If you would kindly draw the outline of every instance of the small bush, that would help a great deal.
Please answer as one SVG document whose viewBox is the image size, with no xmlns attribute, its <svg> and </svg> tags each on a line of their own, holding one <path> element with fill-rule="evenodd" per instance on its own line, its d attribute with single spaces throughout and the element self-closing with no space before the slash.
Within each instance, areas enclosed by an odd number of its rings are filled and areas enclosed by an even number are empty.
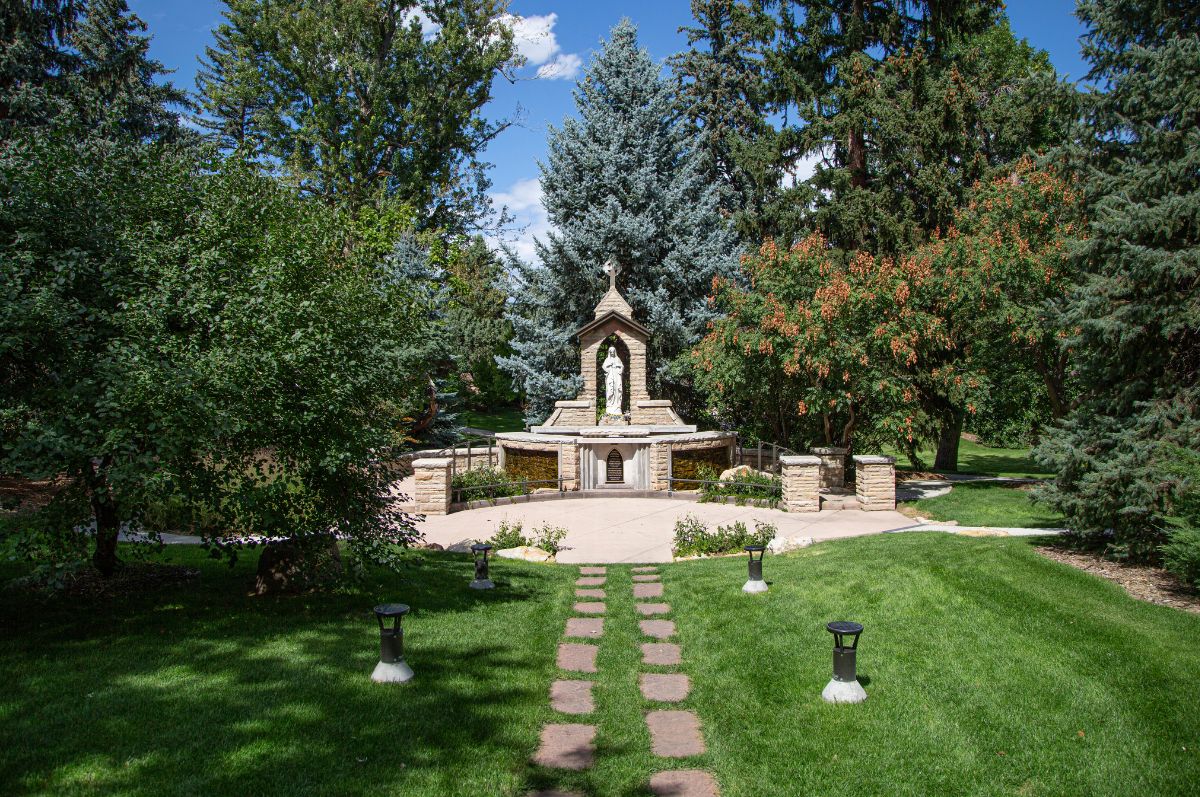
<svg viewBox="0 0 1200 797">
<path fill-rule="evenodd" d="M 777 527 L 773 524 L 756 521 L 754 531 L 750 532 L 744 523 L 739 521 L 727 526 L 717 526 L 716 531 L 709 531 L 706 525 L 697 518 L 690 514 L 676 522 L 672 553 L 677 557 L 699 555 L 715 555 L 741 552 L 746 545 L 766 545 L 779 534 Z"/>
<path fill-rule="evenodd" d="M 457 474 L 452 478 L 452 499 L 456 502 L 464 502 L 525 494 L 526 490 L 519 484 L 508 483 L 513 481 L 511 477 L 503 471 L 492 467 L 485 467 L 468 470 Z"/>
<path fill-rule="evenodd" d="M 546 522 L 535 532 L 534 545 L 553 554 L 557 554 L 561 549 L 561 543 L 567 534 L 567 529 L 553 526 Z"/>
<path fill-rule="evenodd" d="M 503 520 L 496 532 L 487 542 L 497 550 L 531 545 L 532 541 L 522 535 L 522 526 L 519 522 L 510 524 L 508 520 Z"/>
<path fill-rule="evenodd" d="M 1200 529 L 1189 527 L 1176 527 L 1170 534 L 1169 542 L 1161 547 L 1165 568 L 1193 587 L 1200 588 Z"/>
</svg>

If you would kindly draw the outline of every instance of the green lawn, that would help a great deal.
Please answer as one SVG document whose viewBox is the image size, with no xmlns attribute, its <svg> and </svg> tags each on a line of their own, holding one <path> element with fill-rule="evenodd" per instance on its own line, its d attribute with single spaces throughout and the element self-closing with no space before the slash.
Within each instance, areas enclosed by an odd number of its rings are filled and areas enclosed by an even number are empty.
<svg viewBox="0 0 1200 797">
<path fill-rule="evenodd" d="M 989 448 L 963 438 L 960 442 L 958 465 L 960 473 L 972 473 L 984 475 L 1023 478 L 1046 478 L 1055 475 L 1032 460 L 1029 449 Z M 896 458 L 898 468 L 908 469 L 910 466 L 907 456 L 895 449 L 885 449 L 884 453 Z M 919 455 L 926 464 L 931 467 L 935 456 L 934 449 L 919 450 Z"/>
<path fill-rule="evenodd" d="M 459 414 L 459 422 L 464 426 L 498 432 L 524 431 L 524 421 L 522 409 L 515 407 L 505 407 L 482 412 L 467 411 Z"/>
<path fill-rule="evenodd" d="M 596 677 L 597 762 L 588 772 L 559 774 L 527 764 L 543 722 L 554 721 L 546 693 L 556 675 L 553 652 L 571 604 L 575 568 L 500 562 L 492 571 L 501 588 L 489 593 L 470 592 L 467 557 L 432 553 L 423 566 L 342 594 L 266 599 L 245 597 L 251 561 L 231 571 L 191 550 L 171 549 L 167 556 L 203 567 L 202 582 L 164 597 L 69 602 L 6 594 L 0 612 L 0 793 L 481 795 L 515 797 L 535 788 L 557 787 L 599 797 L 644 796 L 649 775 L 660 767 L 705 767 L 718 777 L 725 797 L 773 794 L 1179 794 L 1200 783 L 1199 617 L 1134 601 L 1113 585 L 1041 557 L 1023 540 L 898 533 L 823 544 L 765 562 L 769 594 L 744 596 L 745 562 L 739 558 L 700 560 L 661 568 L 694 691 L 684 704 L 700 715 L 710 751 L 694 760 L 665 762 L 652 758 L 637 684 L 639 635 L 627 567 L 609 567 L 607 618 Z M 417 609 L 407 624 L 409 660 L 418 675 L 409 685 L 379 686 L 367 680 L 378 650 L 369 605 L 381 599 L 406 601 Z M 822 625 L 835 618 L 865 623 L 858 660 L 870 700 L 860 706 L 827 706 L 818 697 L 829 676 L 831 638 Z"/>
<path fill-rule="evenodd" d="M 902 505 L 916 510 L 923 516 L 933 520 L 946 521 L 953 520 L 964 526 L 985 526 L 1031 528 L 1061 528 L 1066 524 L 1065 518 L 1045 506 L 1033 502 L 1029 491 L 1016 485 L 1006 485 L 984 482 L 956 483 L 950 493 L 937 497 L 908 502 Z"/>
</svg>

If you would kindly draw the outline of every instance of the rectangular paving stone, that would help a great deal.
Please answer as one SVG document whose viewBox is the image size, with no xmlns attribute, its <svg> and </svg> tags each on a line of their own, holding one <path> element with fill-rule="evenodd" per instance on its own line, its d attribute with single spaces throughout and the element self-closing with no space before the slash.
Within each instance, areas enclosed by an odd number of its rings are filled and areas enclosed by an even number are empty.
<svg viewBox="0 0 1200 797">
<path fill-rule="evenodd" d="M 594 739 L 597 730 L 593 725 L 575 724 L 548 724 L 542 728 L 539 748 L 532 759 L 534 763 L 545 767 L 575 770 L 582 770 L 590 767 L 594 759 Z"/>
<path fill-rule="evenodd" d="M 649 583 L 661 581 L 661 576 L 654 574 L 644 574 L 642 575 L 635 575 L 631 577 L 634 583 Z"/>
<path fill-rule="evenodd" d="M 669 770 L 652 775 L 650 781 L 650 791 L 656 797 L 720 797 L 719 787 L 714 777 L 708 772 L 701 770 Z M 547 797 L 556 797 L 557 793 L 547 795 Z"/>
<path fill-rule="evenodd" d="M 648 598 L 661 597 L 663 594 L 663 584 L 661 583 L 637 584 L 633 584 L 633 592 L 634 598 Z"/>
<path fill-rule="evenodd" d="M 657 572 L 658 570 L 657 566 L 639 566 L 632 568 L 632 572 L 636 573 L 640 573 Z"/>
<path fill-rule="evenodd" d="M 706 748 L 700 729 L 699 720 L 693 712 L 677 710 L 650 711 L 646 718 L 651 737 L 652 751 L 656 756 L 672 758 L 681 758 L 703 754 Z"/>
<path fill-rule="evenodd" d="M 669 604 L 663 603 L 637 603 L 635 605 L 639 613 L 645 616 L 651 616 L 670 613 L 670 608 Z"/>
<path fill-rule="evenodd" d="M 606 592 L 602 589 L 575 589 L 575 596 L 578 598 L 594 598 L 602 600 L 606 598 Z"/>
<path fill-rule="evenodd" d="M 605 613 L 605 604 L 601 602 L 576 602 L 573 608 L 575 612 L 582 614 L 587 614 L 596 615 Z"/>
<path fill-rule="evenodd" d="M 565 637 L 576 637 L 597 638 L 603 635 L 603 630 L 604 620 L 601 618 L 571 618 L 566 621 Z"/>
<path fill-rule="evenodd" d="M 589 576 L 606 575 L 606 567 L 588 566 L 580 567 L 580 575 Z"/>
<path fill-rule="evenodd" d="M 644 620 L 639 622 L 639 627 L 644 635 L 658 639 L 666 639 L 672 637 L 676 632 L 675 622 L 668 620 Z"/>
<path fill-rule="evenodd" d="M 592 692 L 593 682 L 578 680 L 557 680 L 551 684 L 550 696 L 552 708 L 556 711 L 567 714 L 578 715 L 591 713 L 595 708 Z"/>
<path fill-rule="evenodd" d="M 595 673 L 597 670 L 595 661 L 598 648 L 594 645 L 585 643 L 559 643 L 557 651 L 557 664 L 560 669 L 577 672 Z"/>
<path fill-rule="evenodd" d="M 679 645 L 671 643 L 643 643 L 641 647 L 643 658 L 643 664 L 668 666 L 680 664 L 681 660 L 681 653 Z"/>
<path fill-rule="evenodd" d="M 582 577 L 577 579 L 574 586 L 581 587 L 599 587 L 604 585 L 606 580 L 605 576 L 597 576 L 593 577 Z"/>
<path fill-rule="evenodd" d="M 690 692 L 690 680 L 687 675 L 681 674 L 644 673 L 640 675 L 639 687 L 644 699 L 662 702 L 679 702 L 685 699 Z"/>
</svg>

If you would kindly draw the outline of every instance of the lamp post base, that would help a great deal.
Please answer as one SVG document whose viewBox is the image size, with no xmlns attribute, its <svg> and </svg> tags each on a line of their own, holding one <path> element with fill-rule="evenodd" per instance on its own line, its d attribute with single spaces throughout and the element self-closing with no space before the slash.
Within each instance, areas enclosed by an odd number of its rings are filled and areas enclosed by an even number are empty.
<svg viewBox="0 0 1200 797">
<path fill-rule="evenodd" d="M 822 698 L 828 703 L 861 703 L 867 699 L 867 694 L 861 685 L 857 680 L 851 681 L 845 681 L 831 680 L 822 692 Z"/>
<path fill-rule="evenodd" d="M 478 579 L 472 581 L 469 585 L 470 588 L 475 589 L 493 589 L 495 586 L 493 582 L 489 579 Z"/>
<path fill-rule="evenodd" d="M 379 683 L 400 683 L 408 681 L 414 677 L 414 672 L 403 659 L 392 663 L 378 662 L 371 676 L 372 681 Z"/>
<path fill-rule="evenodd" d="M 752 579 L 747 581 L 741 590 L 746 593 L 762 593 L 768 591 L 768 586 L 765 580 L 756 580 Z"/>
</svg>

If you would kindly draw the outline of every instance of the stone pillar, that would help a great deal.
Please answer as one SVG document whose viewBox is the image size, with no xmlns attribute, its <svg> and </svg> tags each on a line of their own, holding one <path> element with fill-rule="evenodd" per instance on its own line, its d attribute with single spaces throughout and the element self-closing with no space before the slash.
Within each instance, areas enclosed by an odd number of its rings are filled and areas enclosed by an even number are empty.
<svg viewBox="0 0 1200 797">
<path fill-rule="evenodd" d="M 811 453 L 819 457 L 821 462 L 820 473 L 820 485 L 823 490 L 840 490 L 844 488 L 845 482 L 845 471 L 847 448 L 835 447 L 822 447 L 811 449 Z"/>
<path fill-rule="evenodd" d="M 578 445 L 573 442 L 560 443 L 559 468 L 559 475 L 563 480 L 563 491 L 574 491 L 580 489 L 579 480 L 579 454 Z"/>
<path fill-rule="evenodd" d="M 821 459 L 816 456 L 785 455 L 780 457 L 782 469 L 783 493 L 783 500 L 786 510 L 794 512 L 815 512 L 820 510 L 820 473 Z"/>
<path fill-rule="evenodd" d="M 416 512 L 428 515 L 444 515 L 448 513 L 451 497 L 451 477 L 450 468 L 451 460 L 447 458 L 427 458 L 415 460 L 412 464 L 414 471 Z"/>
<path fill-rule="evenodd" d="M 649 489 L 657 491 L 665 491 L 669 489 L 669 463 L 671 452 L 669 443 L 653 443 L 649 449 Z"/>
<path fill-rule="evenodd" d="M 853 456 L 856 467 L 856 496 L 860 509 L 869 511 L 878 510 L 894 510 L 896 505 L 895 490 L 895 458 L 887 456 Z"/>
</svg>

